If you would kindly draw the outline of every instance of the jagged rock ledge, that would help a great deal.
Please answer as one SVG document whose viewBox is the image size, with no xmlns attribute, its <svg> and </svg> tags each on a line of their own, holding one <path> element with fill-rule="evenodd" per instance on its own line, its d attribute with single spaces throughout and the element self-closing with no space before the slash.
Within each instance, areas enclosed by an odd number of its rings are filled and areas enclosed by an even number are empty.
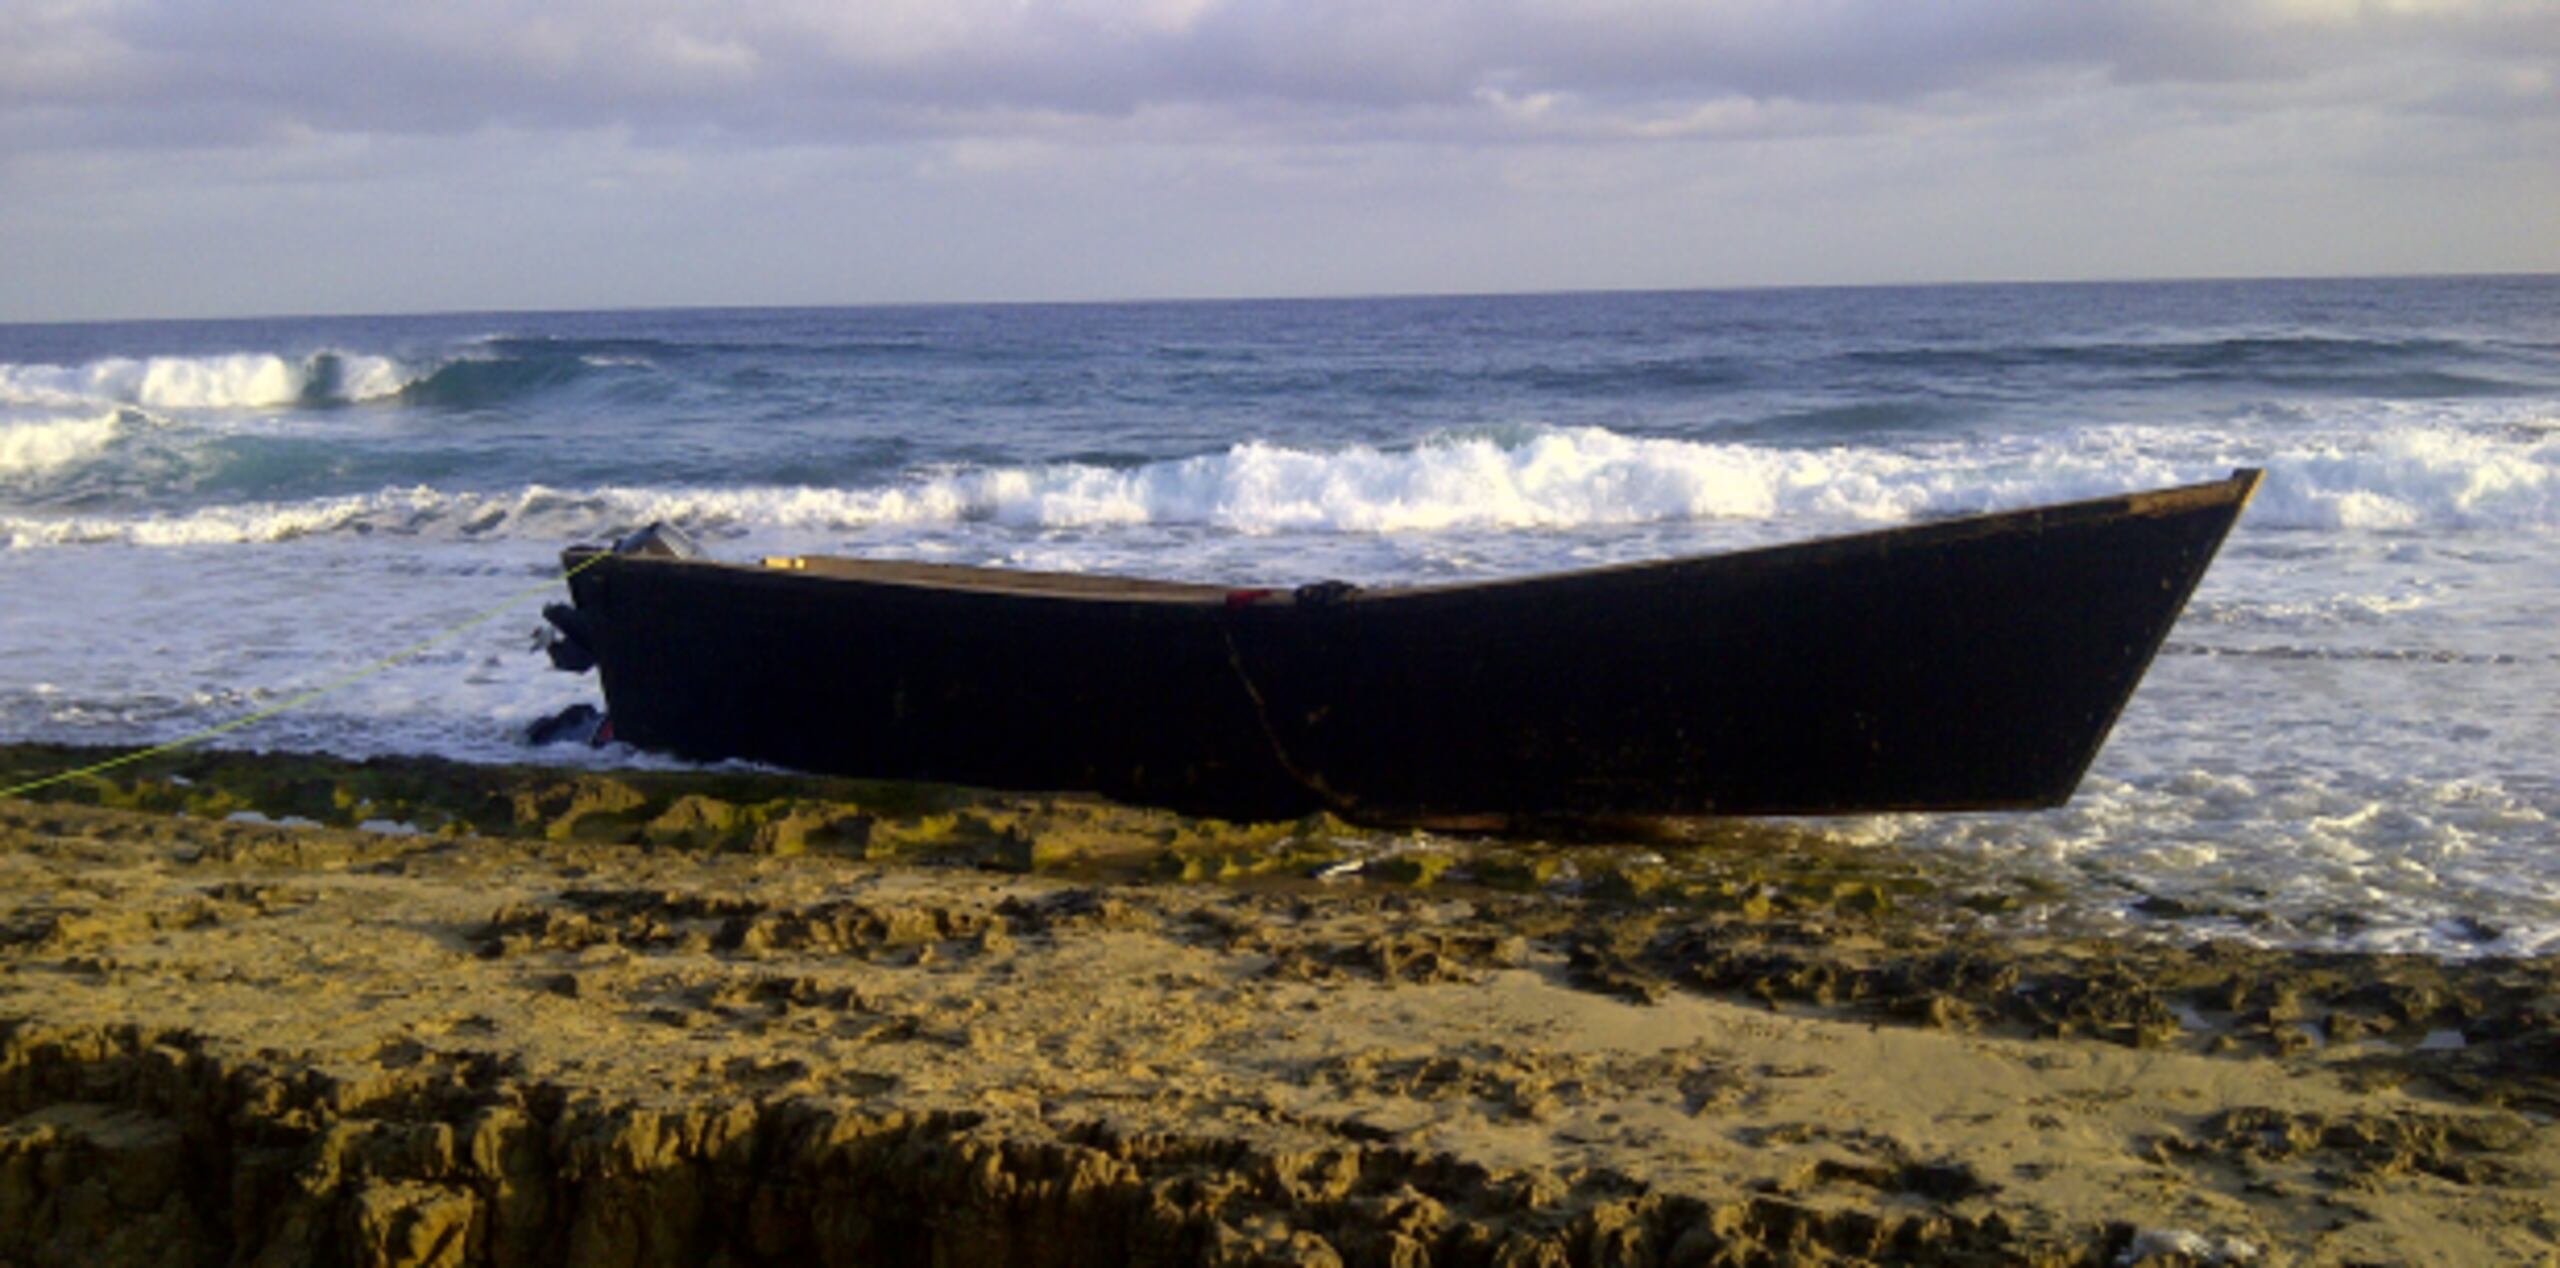
<svg viewBox="0 0 2560 1268">
<path fill-rule="evenodd" d="M 1755 1263 L 1840 1258 L 1922 1263 L 2103 1263 L 2131 1237 L 2120 1227 L 2079 1248 L 2028 1245 L 2002 1216 L 1824 1207 L 1771 1192 L 1720 1204 L 1653 1192 L 1629 1177 L 1594 1172 L 1571 1186 L 1380 1144 L 1279 1152 L 1216 1136 L 1117 1132 L 1109 1124 L 1067 1122 L 1038 1137 L 991 1130 L 978 1113 L 884 1113 L 797 1097 L 666 1107 L 607 1102 L 513 1079 L 492 1063 L 453 1064 L 422 1052 L 357 1081 L 274 1060 L 223 1058 L 189 1034 L 132 1028 L 57 1029 L 17 1022 L 0 1028 L 0 1203 L 0 1253 L 19 1261 L 121 1265 L 209 1263 L 413 1265 L 1323 1263 L 1498 1265 Z M 1969 1176 L 1921 1169 L 1905 1179 L 1911 1193 L 1979 1188 Z"/>
<path fill-rule="evenodd" d="M 2028 936 L 1966 919 L 2009 882 L 1875 846 L 1846 851 L 1776 829 L 1622 842 L 1380 839 L 1335 824 L 1217 825 L 1079 800 L 714 773 L 592 774 L 224 754 L 0 804 L 0 1263 L 1353 1263 L 2176 1262 L 2251 1251 L 2314 1262 L 2532 1259 L 2560 1249 L 2560 964 L 2289 952 L 2221 943 Z M 0 771 L 65 756 L 0 748 Z"/>
</svg>

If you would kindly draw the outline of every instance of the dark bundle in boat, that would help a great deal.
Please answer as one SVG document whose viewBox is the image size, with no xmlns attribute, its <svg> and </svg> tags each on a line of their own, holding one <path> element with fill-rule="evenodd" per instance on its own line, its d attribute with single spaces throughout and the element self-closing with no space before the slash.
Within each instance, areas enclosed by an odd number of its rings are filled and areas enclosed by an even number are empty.
<svg viewBox="0 0 2560 1268">
<path fill-rule="evenodd" d="M 571 549 L 573 607 L 555 607 L 563 661 L 596 663 L 617 739 L 697 760 L 740 758 L 814 771 L 1036 790 L 1093 790 L 1124 800 L 1229 817 L 1291 816 L 1322 809 L 1369 821 L 1493 820 L 1507 817 L 1814 813 L 2045 808 L 2067 800 L 2260 477 L 2243 470 L 2217 482 L 1725 554 L 1480 583 L 1365 590 L 1334 584 L 1272 590 L 822 557 L 733 565 L 688 556 L 649 532 L 608 553 Z"/>
</svg>

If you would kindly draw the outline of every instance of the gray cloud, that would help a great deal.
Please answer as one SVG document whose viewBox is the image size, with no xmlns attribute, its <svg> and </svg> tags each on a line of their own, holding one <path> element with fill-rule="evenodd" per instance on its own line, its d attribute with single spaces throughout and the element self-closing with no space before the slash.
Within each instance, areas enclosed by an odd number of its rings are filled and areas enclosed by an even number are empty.
<svg viewBox="0 0 2560 1268">
<path fill-rule="evenodd" d="M 718 132 L 734 142 L 867 141 L 1072 122 L 1101 129 L 1145 116 L 1148 129 L 1183 122 L 1205 137 L 1293 124 L 1312 137 L 1348 118 L 1361 136 L 1435 134 L 1459 120 L 1481 136 L 1534 136 L 1568 116 L 1623 123 L 1633 138 L 1679 135 L 1667 122 L 1719 102 L 1912 108 L 1949 94 L 1999 101 L 2105 85 L 2272 88 L 2309 94 L 2341 76 L 2460 110 L 2546 114 L 2560 109 L 2548 68 L 2560 59 L 2560 16 L 2539 0 L 2380 4 L 2330 0 L 2128 0 L 2053 5 L 2043 0 L 1742 0 L 1714 5 L 1648 0 L 1182 0 L 897 0 L 868 4 L 743 0 L 712 6 L 664 0 L 473 0 L 382 6 L 303 0 L 227 5 L 194 0 L 0 0 L 0 111 L 13 146 L 240 144 L 283 129 L 432 135 L 490 127 Z"/>
<path fill-rule="evenodd" d="M 1320 293 L 2559 267 L 2560 6 L 2546 0 L 735 0 L 459 0 L 379 5 L 323 0 L 0 0 L 0 318 L 448 308 Z"/>
</svg>

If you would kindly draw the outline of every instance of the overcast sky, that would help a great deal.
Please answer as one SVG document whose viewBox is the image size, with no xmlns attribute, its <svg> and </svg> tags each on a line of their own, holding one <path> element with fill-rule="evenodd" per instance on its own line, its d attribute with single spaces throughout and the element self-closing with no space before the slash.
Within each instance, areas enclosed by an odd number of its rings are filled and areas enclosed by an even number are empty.
<svg viewBox="0 0 2560 1268">
<path fill-rule="evenodd" d="M 1392 293 L 1973 280 L 2560 270 L 2560 0 L 667 0 L 0 0 L 0 319 L 678 305 Z"/>
</svg>

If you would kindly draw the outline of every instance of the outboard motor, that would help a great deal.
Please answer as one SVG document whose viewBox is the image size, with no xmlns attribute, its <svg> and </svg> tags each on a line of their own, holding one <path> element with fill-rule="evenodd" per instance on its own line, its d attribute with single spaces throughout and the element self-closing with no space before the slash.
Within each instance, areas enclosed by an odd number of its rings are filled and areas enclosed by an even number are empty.
<svg viewBox="0 0 2560 1268">
<path fill-rule="evenodd" d="M 661 521 L 650 524 L 616 541 L 611 549 L 613 554 L 682 559 L 698 559 L 704 557 L 702 551 L 691 538 L 673 525 Z"/>
<path fill-rule="evenodd" d="M 555 603 L 546 606 L 543 613 L 550 628 L 537 631 L 537 643 L 549 656 L 555 668 L 566 672 L 584 673 L 596 665 L 591 621 L 571 604 Z M 676 527 L 659 520 L 617 539 L 610 548 L 610 554 L 653 558 L 698 559 L 706 557 L 692 538 Z"/>
<path fill-rule="evenodd" d="M 538 643 L 547 654 L 556 669 L 572 673 L 583 673 L 593 668 L 597 661 L 592 648 L 591 626 L 586 616 L 567 603 L 551 603 L 542 610 L 550 628 L 537 632 Z"/>
<path fill-rule="evenodd" d="M 594 620 L 570 603 L 551 603 L 542 610 L 548 627 L 536 630 L 535 643 L 544 650 L 557 670 L 581 674 L 596 667 Z M 535 745 L 569 742 L 598 747 L 613 741 L 612 720 L 591 705 L 579 704 L 534 723 L 526 732 L 525 740 Z M 704 559 L 704 553 L 686 533 L 660 520 L 615 540 L 605 554 L 683 560 Z M 589 554 L 585 551 L 572 550 L 570 559 Z M 587 566 L 582 562 L 571 573 Z"/>
</svg>

